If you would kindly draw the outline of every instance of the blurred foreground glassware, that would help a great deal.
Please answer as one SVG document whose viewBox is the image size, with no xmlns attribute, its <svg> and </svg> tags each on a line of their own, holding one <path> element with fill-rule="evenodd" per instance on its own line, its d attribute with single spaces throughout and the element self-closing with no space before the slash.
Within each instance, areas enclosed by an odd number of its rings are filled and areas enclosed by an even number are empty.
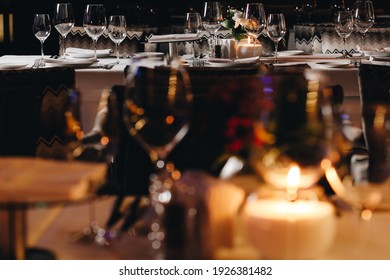
<svg viewBox="0 0 390 280">
<path fill-rule="evenodd" d="M 73 12 L 72 4 L 70 3 L 57 3 L 56 6 L 53 18 L 53 24 L 54 26 L 61 36 L 61 41 L 59 54 L 60 56 L 64 56 L 65 52 L 65 43 L 66 37 L 73 27 L 75 23 L 75 20 Z"/>
<path fill-rule="evenodd" d="M 109 36 L 111 40 L 115 43 L 116 49 L 116 63 L 119 64 L 119 46 L 122 41 L 126 38 L 127 34 L 127 28 L 126 19 L 124 15 L 111 15 L 109 19 L 108 28 Z"/>
<path fill-rule="evenodd" d="M 34 17 L 32 29 L 33 33 L 38 40 L 40 41 L 41 47 L 41 65 L 43 64 L 44 54 L 44 43 L 45 41 L 49 36 L 51 32 L 51 25 L 50 16 L 47 14 L 35 14 Z"/>
<path fill-rule="evenodd" d="M 286 33 L 286 24 L 284 14 L 278 13 L 280 14 L 269 14 L 267 18 L 266 27 L 268 37 L 274 42 L 275 48 L 275 56 L 274 63 L 278 63 L 277 57 L 278 45 L 279 41 L 283 38 Z"/>
<path fill-rule="evenodd" d="M 192 112 L 192 103 L 193 99 L 189 75 L 178 60 L 173 60 L 167 66 L 154 69 L 150 69 L 142 67 L 136 67 L 129 73 L 127 89 L 124 104 L 124 119 L 130 135 L 134 137 L 148 153 L 156 169 L 156 173 L 150 176 L 151 182 L 149 189 L 151 203 L 157 216 L 155 221 L 151 225 L 148 237 L 152 244 L 152 248 L 156 250 L 156 259 L 165 258 L 163 248 L 165 232 L 161 218 L 164 216 L 165 206 L 171 199 L 170 189 L 173 183 L 180 178 L 181 174 L 172 163 L 165 162 L 170 153 L 189 131 Z"/>
<path fill-rule="evenodd" d="M 94 52 L 94 57 L 97 58 L 97 44 L 98 38 L 102 35 L 105 30 L 107 25 L 107 21 L 105 13 L 105 7 L 101 4 L 88 4 L 84 12 L 83 22 L 83 26 L 85 30 L 89 37 L 93 40 Z"/>
</svg>

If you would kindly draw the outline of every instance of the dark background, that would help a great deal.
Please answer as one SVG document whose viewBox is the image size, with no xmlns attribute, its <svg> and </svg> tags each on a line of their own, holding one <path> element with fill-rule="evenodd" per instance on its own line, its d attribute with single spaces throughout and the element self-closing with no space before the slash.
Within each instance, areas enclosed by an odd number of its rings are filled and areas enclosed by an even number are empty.
<svg viewBox="0 0 390 280">
<path fill-rule="evenodd" d="M 82 18 L 84 9 L 87 4 L 94 3 L 103 3 L 107 11 L 107 17 L 111 14 L 118 13 L 125 14 L 129 26 L 157 26 L 168 32 L 171 25 L 180 25 L 183 20 L 184 13 L 191 10 L 201 12 L 204 0 L 151 0 L 147 1 L 125 0 L 114 1 L 104 0 L 100 0 L 96 1 L 92 0 L 69 0 L 63 2 L 72 2 L 76 19 L 76 25 L 82 25 Z M 57 0 L 0 0 L 0 14 L 4 14 L 4 39 L 0 44 L 0 55 L 9 54 L 40 54 L 40 46 L 39 42 L 32 33 L 31 26 L 34 13 L 48 13 L 51 17 L 54 11 L 55 3 L 60 2 Z M 293 24 L 298 20 L 303 20 L 304 16 L 297 17 L 297 6 L 302 10 L 298 13 L 305 13 L 310 10 L 304 7 L 314 1 L 316 2 L 316 11 L 329 11 L 343 4 L 347 7 L 352 7 L 353 0 L 316 0 L 262 0 L 265 7 L 266 13 L 277 11 L 285 12 L 288 16 L 287 18 L 289 26 Z M 58 53 L 58 32 L 53 28 L 52 33 L 45 43 L 45 54 L 51 54 Z M 377 15 L 384 14 L 390 14 L 390 1 L 386 0 L 373 0 Z M 225 7 L 231 6 L 239 9 L 243 7 L 248 0 L 241 1 L 233 0 L 224 3 Z M 319 13 L 318 21 L 329 20 L 329 13 Z M 13 37 L 9 31 L 9 14 L 13 14 L 12 26 L 13 24 Z M 312 17 L 313 22 L 316 17 Z"/>
</svg>

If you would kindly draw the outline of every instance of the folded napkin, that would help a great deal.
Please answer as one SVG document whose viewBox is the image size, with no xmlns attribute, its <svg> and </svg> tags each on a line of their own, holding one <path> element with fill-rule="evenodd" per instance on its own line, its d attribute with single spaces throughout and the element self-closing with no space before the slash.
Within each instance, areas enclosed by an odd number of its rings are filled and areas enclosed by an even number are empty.
<svg viewBox="0 0 390 280">
<path fill-rule="evenodd" d="M 80 48 L 76 48 L 70 47 L 66 49 L 65 54 L 65 55 L 77 58 L 87 58 L 94 57 L 94 50 Z M 110 49 L 100 49 L 102 50 L 97 50 L 97 57 L 105 57 L 109 56 L 112 52 L 112 50 Z"/>
<path fill-rule="evenodd" d="M 149 38 L 148 42 L 150 43 L 161 42 L 172 42 L 187 41 L 196 40 L 199 38 L 198 34 L 168 34 L 166 35 L 153 35 Z"/>
<path fill-rule="evenodd" d="M 89 58 L 75 58 L 67 57 L 65 58 L 44 58 L 43 62 L 44 61 L 46 63 L 59 65 L 70 66 L 88 66 L 98 61 L 98 60 L 93 57 Z"/>
</svg>

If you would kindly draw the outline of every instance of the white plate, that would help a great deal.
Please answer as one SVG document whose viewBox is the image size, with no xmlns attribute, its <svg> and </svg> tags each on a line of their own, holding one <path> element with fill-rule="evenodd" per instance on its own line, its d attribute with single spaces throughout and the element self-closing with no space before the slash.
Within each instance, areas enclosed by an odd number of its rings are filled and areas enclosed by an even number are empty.
<svg viewBox="0 0 390 280">
<path fill-rule="evenodd" d="M 287 50 L 285 51 L 278 51 L 278 57 L 284 57 L 293 56 L 297 55 L 304 54 L 304 51 L 300 50 Z"/>
<path fill-rule="evenodd" d="M 259 60 L 259 58 L 257 57 L 251 57 L 249 58 L 245 58 L 233 60 L 229 59 L 210 58 L 206 63 L 205 65 L 207 66 L 216 67 L 241 67 L 248 66 L 256 64 Z"/>
<path fill-rule="evenodd" d="M 23 68 L 27 66 L 29 64 L 21 63 L 0 63 L 0 69 L 3 70 L 15 70 Z"/>
<path fill-rule="evenodd" d="M 160 57 L 166 55 L 162 52 L 140 52 L 138 53 L 134 53 L 134 55 L 132 56 L 139 58 L 156 57 Z"/>
<path fill-rule="evenodd" d="M 98 61 L 97 59 L 93 58 L 80 59 L 66 58 L 60 58 L 56 59 L 52 58 L 46 58 L 45 57 L 44 62 L 52 65 L 61 66 L 68 66 L 77 68 L 82 67 L 87 67 Z"/>
<path fill-rule="evenodd" d="M 367 56 L 380 57 L 388 57 L 390 56 L 390 52 L 384 51 L 364 51 L 363 49 L 363 53 Z"/>
<path fill-rule="evenodd" d="M 315 63 L 315 65 L 323 68 L 354 68 L 355 66 L 348 61 L 331 61 L 327 62 L 319 62 Z"/>
<path fill-rule="evenodd" d="M 71 47 L 66 49 L 66 56 L 68 56 L 74 58 L 93 58 L 94 56 L 94 50 L 89 49 L 77 48 L 71 48 Z M 100 50 L 97 50 L 97 57 L 100 58 L 109 57 L 112 52 L 112 50 L 110 49 L 104 49 Z"/>
</svg>

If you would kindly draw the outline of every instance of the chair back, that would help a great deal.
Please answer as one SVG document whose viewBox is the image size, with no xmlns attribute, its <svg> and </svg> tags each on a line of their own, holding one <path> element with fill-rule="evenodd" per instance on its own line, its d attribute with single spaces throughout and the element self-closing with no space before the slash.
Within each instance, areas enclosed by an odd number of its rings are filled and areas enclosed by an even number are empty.
<svg viewBox="0 0 390 280">
<path fill-rule="evenodd" d="M 71 104 L 70 91 L 74 89 L 75 81 L 75 72 L 73 68 L 44 68 L 40 69 L 32 69 L 12 71 L 0 71 L 0 156 L 37 156 L 55 158 L 65 158 L 66 134 L 67 121 L 64 114 L 69 108 Z"/>
<path fill-rule="evenodd" d="M 380 182 L 386 179 L 390 173 L 390 85 L 390 66 L 371 64 L 361 64 L 359 68 L 358 76 L 362 113 L 362 128 L 368 151 L 369 158 L 368 177 L 370 181 Z"/>
</svg>

